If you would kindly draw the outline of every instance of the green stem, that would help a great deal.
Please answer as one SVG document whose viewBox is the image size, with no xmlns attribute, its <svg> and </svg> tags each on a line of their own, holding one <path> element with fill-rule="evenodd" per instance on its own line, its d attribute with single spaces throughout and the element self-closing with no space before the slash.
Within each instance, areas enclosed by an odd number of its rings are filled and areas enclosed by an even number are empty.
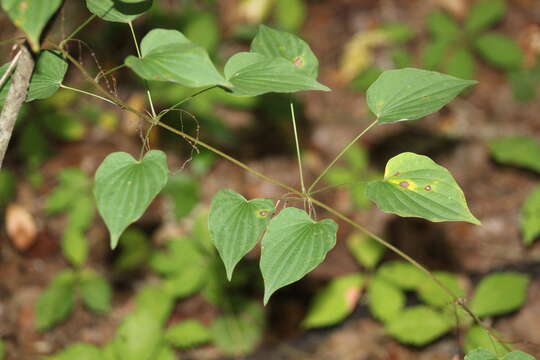
<svg viewBox="0 0 540 360">
<path fill-rule="evenodd" d="M 26 38 L 24 37 L 17 37 L 9 39 L 1 41 L 0 42 L 0 46 L 2 46 L 6 44 L 12 43 L 20 40 L 24 40 Z"/>
<path fill-rule="evenodd" d="M 122 68 L 126 67 L 126 65 L 125 64 L 121 64 L 103 73 L 104 72 L 97 73 L 99 74 L 95 77 L 95 81 L 99 81 L 102 77 L 105 77 L 110 74 Z"/>
<path fill-rule="evenodd" d="M 185 103 L 206 92 L 213 89 L 219 87 L 216 85 L 214 85 L 209 87 L 202 89 L 198 91 L 186 98 L 166 109 L 160 112 L 159 117 L 160 118 L 164 116 L 169 112 L 176 109 L 176 108 Z"/>
<path fill-rule="evenodd" d="M 89 82 L 110 102 L 115 104 L 122 109 L 132 113 L 143 119 L 151 124 L 155 124 L 155 119 L 152 117 L 133 108 L 124 102 L 119 98 L 115 95 L 110 93 L 94 79 L 82 65 L 66 51 L 55 44 L 51 42 L 48 42 L 53 46 L 59 50 L 65 58 L 69 60 L 83 75 L 86 79 Z"/>
<path fill-rule="evenodd" d="M 337 188 L 342 186 L 359 184 L 364 183 L 368 183 L 368 181 L 356 181 L 352 182 L 348 182 L 337 184 L 329 185 L 310 192 L 308 193 L 310 196 L 313 195 L 327 191 L 332 189 Z"/>
<path fill-rule="evenodd" d="M 302 192 L 306 195 L 306 191 L 304 181 L 302 165 L 301 157 L 300 152 L 299 142 L 296 123 L 294 108 L 293 104 L 291 101 L 290 105 L 292 120 L 293 127 L 295 139 L 296 151 L 298 163 L 300 179 Z"/>
<path fill-rule="evenodd" d="M 374 126 L 378 123 L 378 119 L 374 121 L 358 135 L 342 149 L 342 150 L 331 162 L 316 179 L 309 187 L 307 192 L 310 193 L 316 185 L 326 174 L 335 164 L 349 149 L 353 145 L 368 131 Z"/>
<path fill-rule="evenodd" d="M 288 185 L 276 179 L 267 176 L 257 170 L 250 167 L 244 163 L 232 157 L 208 144 L 192 136 L 166 124 L 160 121 L 155 122 L 157 125 L 166 129 L 207 149 L 222 157 L 247 171 L 260 178 L 266 181 L 282 188 L 292 193 L 302 196 L 302 193 Z"/>
<path fill-rule="evenodd" d="M 140 59 L 142 59 L 142 57 L 138 43 L 137 39 L 132 22 L 131 21 L 128 23 L 131 31 L 132 36 L 135 46 L 137 54 Z M 152 98 L 148 84 L 149 83 L 145 80 L 146 93 L 148 98 L 151 110 L 152 115 L 155 119 L 157 117 L 155 110 Z"/>
<path fill-rule="evenodd" d="M 4 73 L 0 79 L 0 86 L 1 88 L 8 79 L 15 68 L 22 54 L 22 50 L 19 50 L 10 63 L 7 69 Z"/>
<path fill-rule="evenodd" d="M 61 88 L 69 90 L 87 95 L 100 99 L 114 105 L 117 105 L 117 103 L 109 99 L 96 94 L 79 89 L 67 86 L 63 84 L 59 84 Z"/>
<path fill-rule="evenodd" d="M 68 37 L 61 41 L 60 45 L 58 46 L 61 48 L 63 48 L 66 42 L 70 41 L 73 37 L 85 27 L 93 20 L 96 18 L 96 14 L 92 15 L 74 30 Z"/>
</svg>

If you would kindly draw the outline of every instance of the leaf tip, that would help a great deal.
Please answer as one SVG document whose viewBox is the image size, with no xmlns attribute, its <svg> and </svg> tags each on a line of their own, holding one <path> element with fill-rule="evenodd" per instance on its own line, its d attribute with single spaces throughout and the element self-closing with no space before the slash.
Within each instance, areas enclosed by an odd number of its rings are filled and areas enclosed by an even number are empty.
<svg viewBox="0 0 540 360">
<path fill-rule="evenodd" d="M 327 92 L 331 92 L 332 90 L 328 87 L 323 84 L 319 83 L 320 86 L 319 86 L 318 90 Z"/>
<path fill-rule="evenodd" d="M 274 290 L 270 290 L 266 289 L 265 290 L 263 301 L 263 305 L 266 306 L 268 303 L 270 298 L 274 292 Z"/>
<path fill-rule="evenodd" d="M 110 237 L 110 244 L 111 250 L 113 250 L 117 247 L 119 240 L 119 235 L 115 235 L 111 234 Z"/>
<path fill-rule="evenodd" d="M 234 271 L 234 265 L 232 266 L 226 266 L 226 275 L 229 282 L 232 280 L 232 276 Z"/>
</svg>

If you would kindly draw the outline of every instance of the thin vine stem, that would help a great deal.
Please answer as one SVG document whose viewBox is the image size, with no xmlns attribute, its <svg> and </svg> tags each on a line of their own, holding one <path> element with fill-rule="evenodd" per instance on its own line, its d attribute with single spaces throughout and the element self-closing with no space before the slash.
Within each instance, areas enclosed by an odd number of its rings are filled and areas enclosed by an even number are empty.
<svg viewBox="0 0 540 360">
<path fill-rule="evenodd" d="M 83 74 L 96 88 L 100 92 L 107 96 L 110 101 L 114 103 L 122 109 L 134 113 L 144 120 L 161 127 L 201 146 L 245 170 L 250 173 L 295 195 L 302 197 L 309 196 L 300 191 L 278 180 L 266 175 L 203 141 L 166 124 L 159 120 L 132 108 L 115 96 L 110 94 L 98 83 L 93 78 L 80 63 L 65 51 L 57 46 L 64 56 L 78 68 Z M 468 308 L 463 299 L 457 296 L 431 273 L 427 268 L 399 249 L 381 238 L 364 227 L 332 207 L 314 198 L 310 197 L 310 201 L 365 234 L 371 237 L 384 246 L 404 259 L 423 272 L 452 298 L 453 302 L 462 308 L 473 320 L 476 323 L 484 329 L 508 350 L 507 341 L 503 341 L 493 334 L 493 331 L 487 326 Z M 378 122 L 376 120 L 360 134 L 363 134 Z M 353 141 L 346 147 L 350 147 L 356 141 Z M 359 135 L 355 140 L 361 136 Z"/>
<path fill-rule="evenodd" d="M 22 50 L 19 50 L 10 63 L 7 69 L 0 79 L 0 87 L 2 87 L 9 77 L 15 68 L 22 54 Z"/>
<path fill-rule="evenodd" d="M 133 25 L 134 24 L 130 21 L 128 24 L 131 31 L 132 37 L 136 50 L 137 54 L 140 59 L 142 59 L 142 55 L 139 47 L 138 42 Z M 145 83 L 146 92 L 149 102 L 152 114 L 153 117 L 156 118 L 156 113 L 153 102 L 148 83 L 145 79 L 144 83 Z"/>
<path fill-rule="evenodd" d="M 202 89 L 183 99 L 179 102 L 166 109 L 162 110 L 158 116 L 160 118 L 164 116 L 169 112 L 174 110 L 178 107 L 187 102 L 202 94 L 215 88 L 219 87 L 218 85 L 214 85 L 209 87 Z"/>
<path fill-rule="evenodd" d="M 61 88 L 69 90 L 76 92 L 94 97 L 100 99 L 109 103 L 113 105 L 117 106 L 117 103 L 109 99 L 93 93 L 80 89 L 71 87 L 63 84 L 60 84 L 60 88 Z"/>
<path fill-rule="evenodd" d="M 4 45 L 19 41 L 25 39 L 25 37 L 15 37 L 13 38 L 1 41 L 0 42 L 0 46 L 4 46 Z"/>
<path fill-rule="evenodd" d="M 74 30 L 69 36 L 62 40 L 59 46 L 62 48 L 64 47 L 65 43 L 67 43 L 69 41 L 78 33 L 92 21 L 97 17 L 95 16 L 97 15 L 93 14 Z"/>
<path fill-rule="evenodd" d="M 162 122 L 163 121 L 157 121 L 156 124 L 157 125 L 168 130 L 207 149 L 222 157 L 247 171 L 260 178 L 266 181 L 282 188 L 292 193 L 302 196 L 302 192 L 278 180 L 268 176 L 251 167 L 246 164 L 208 144 L 201 140 L 194 137 L 171 126 Z"/>
<path fill-rule="evenodd" d="M 309 196 L 317 194 L 343 186 L 360 184 L 364 183 L 368 183 L 370 181 L 362 180 L 364 181 L 359 181 L 347 182 L 336 184 L 325 186 L 316 190 L 312 191 L 307 194 L 311 195 Z"/>
<path fill-rule="evenodd" d="M 341 151 L 331 162 L 320 174 L 316 179 L 310 186 L 307 191 L 309 194 L 317 184 L 335 164 L 349 149 L 352 146 L 368 131 L 374 126 L 378 123 L 378 119 L 377 119 L 361 132 L 350 142 L 344 147 Z"/>
<path fill-rule="evenodd" d="M 297 157 L 299 172 L 301 187 L 303 193 L 306 194 L 306 190 L 304 180 L 302 163 L 300 151 L 299 141 L 297 129 L 296 122 L 294 107 L 293 103 L 291 101 L 290 105 L 291 115 L 294 133 Z"/>
<path fill-rule="evenodd" d="M 122 68 L 126 67 L 126 65 L 125 64 L 121 64 L 105 72 L 101 72 L 95 77 L 95 81 L 99 81 L 102 77 L 105 77 L 110 74 Z"/>
</svg>

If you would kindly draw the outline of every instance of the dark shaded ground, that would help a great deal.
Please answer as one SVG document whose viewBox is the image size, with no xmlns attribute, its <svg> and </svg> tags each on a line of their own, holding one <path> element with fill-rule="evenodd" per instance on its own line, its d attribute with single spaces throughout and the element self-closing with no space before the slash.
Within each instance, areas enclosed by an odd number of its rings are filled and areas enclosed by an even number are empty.
<svg viewBox="0 0 540 360">
<path fill-rule="evenodd" d="M 421 220 L 402 219 L 383 214 L 376 209 L 359 212 L 352 207 L 345 190 L 336 190 L 320 196 L 385 238 L 431 269 L 452 271 L 476 280 L 482 275 L 498 269 L 516 269 L 532 275 L 527 304 L 515 314 L 492 322 L 506 338 L 519 340 L 518 347 L 540 357 L 540 324 L 540 242 L 527 249 L 522 245 L 518 219 L 520 207 L 528 193 L 540 178 L 533 173 L 495 164 L 489 157 L 486 141 L 499 135 L 526 134 L 540 138 L 540 102 L 520 103 L 514 100 L 501 72 L 480 64 L 477 76 L 479 83 L 470 94 L 457 100 L 441 112 L 419 121 L 374 128 L 361 142 L 369 150 L 372 166 L 382 170 L 388 158 L 402 151 L 417 151 L 428 155 L 450 169 L 466 194 L 472 211 L 483 223 L 482 228 L 463 223 L 434 224 Z M 61 167 L 77 166 L 91 174 L 109 152 L 119 150 L 136 153 L 140 145 L 136 127 L 130 124 L 129 115 L 114 113 L 120 117 L 120 131 L 113 135 L 90 130 L 83 141 L 57 144 L 57 152 L 39 169 L 44 178 L 43 185 L 36 190 L 28 184 L 20 159 L 10 151 L 5 164 L 19 175 L 16 201 L 33 215 L 39 232 L 35 244 L 26 252 L 16 250 L 2 230 L 0 245 L 0 335 L 6 342 L 11 359 L 34 359 L 76 341 L 103 344 L 111 337 L 118 323 L 133 307 L 132 293 L 150 276 L 143 271 L 116 283 L 113 311 L 105 317 L 96 317 L 78 307 L 69 320 L 49 332 L 36 333 L 33 323 L 33 305 L 53 274 L 67 266 L 59 251 L 59 238 L 66 220 L 62 217 L 45 217 L 42 211 L 43 198 L 50 190 Z M 321 81 L 333 89 L 332 93 L 303 93 L 298 96 L 304 105 L 301 123 L 301 143 L 307 151 L 305 166 L 308 179 L 312 179 L 352 136 L 370 123 L 362 94 L 351 92 L 338 82 L 336 71 L 344 44 L 355 32 L 376 27 L 378 23 L 390 20 L 407 22 L 421 34 L 410 46 L 413 52 L 423 40 L 425 14 L 436 7 L 453 1 L 334 1 L 309 1 L 309 16 L 301 34 L 311 45 L 321 62 Z M 248 359 L 349 359 L 353 360 L 450 359 L 459 352 L 459 336 L 449 335 L 424 349 L 412 349 L 400 345 L 386 336 L 381 325 L 370 318 L 363 303 L 343 324 L 324 330 L 301 332 L 298 327 L 310 295 L 325 281 L 336 275 L 357 271 L 357 267 L 345 248 L 344 241 L 339 242 L 325 262 L 304 280 L 280 291 L 269 306 L 269 327 L 263 348 Z M 289 124 L 277 124 L 268 119 L 259 122 L 260 114 L 252 115 L 221 109 L 223 120 L 242 141 L 222 146 L 255 167 L 289 184 L 299 183 Z M 277 188 L 242 172 L 232 164 L 219 160 L 204 180 L 204 203 L 208 203 L 217 189 L 231 187 L 250 197 L 278 197 L 283 195 Z M 540 22 L 540 2 L 532 0 L 509 0 L 509 13 L 499 29 L 519 39 L 528 26 Z M 99 219 L 88 235 L 91 246 L 90 266 L 106 273 L 112 262 L 103 225 Z M 91 44 L 104 67 L 110 67 L 131 51 L 128 40 L 119 36 L 111 39 L 93 39 Z M 208 320 L 216 314 L 199 299 L 195 298 L 178 303 L 175 313 L 180 318 L 194 313 Z M 158 200 L 142 221 L 143 227 L 150 229 L 179 228 L 173 224 L 160 224 L 165 208 Z M 234 1 L 221 0 L 219 4 L 223 34 L 230 34 L 233 20 Z M 126 80 L 131 74 L 124 71 L 117 78 L 122 96 L 136 102 L 135 88 Z M 209 347 L 191 351 L 182 358 L 217 359 L 220 354 Z M 169 152 L 172 168 L 178 167 L 187 157 L 184 153 Z M 86 17 L 80 10 L 75 17 L 65 16 L 65 26 L 70 28 Z M 10 38 L 11 27 L 3 20 L 0 25 L 1 38 Z M 68 83 L 79 82 L 79 74 L 70 70 Z M 388 53 L 381 51 L 375 62 L 387 63 Z M 94 23 L 87 33 L 103 31 L 103 24 Z M 342 225 L 339 236 L 342 240 L 352 230 Z M 227 43 L 220 49 L 226 54 L 234 45 Z M 91 59 L 87 50 L 82 57 L 90 65 Z M 138 30 L 142 34 L 148 25 L 142 22 Z M 6 55 L 10 48 L 3 46 Z"/>
</svg>

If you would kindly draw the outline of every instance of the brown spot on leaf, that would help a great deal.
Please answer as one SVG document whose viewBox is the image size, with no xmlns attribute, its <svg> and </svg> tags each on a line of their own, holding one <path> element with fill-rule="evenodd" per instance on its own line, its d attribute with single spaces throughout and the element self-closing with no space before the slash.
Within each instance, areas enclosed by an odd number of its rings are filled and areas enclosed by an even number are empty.
<svg viewBox="0 0 540 360">
<path fill-rule="evenodd" d="M 400 173 L 398 170 L 393 176 L 397 177 L 398 175 L 399 177 Z"/>
<path fill-rule="evenodd" d="M 405 181 L 401 181 L 399 184 L 400 186 L 404 188 L 408 188 L 410 184 L 408 183 L 410 182 Z"/>
<path fill-rule="evenodd" d="M 429 185 L 427 185 L 423 188 L 427 191 L 431 191 L 432 189 L 433 188 Z"/>
<path fill-rule="evenodd" d="M 293 62 L 292 62 L 294 66 L 299 67 L 303 67 L 304 65 L 304 61 L 302 56 L 298 56 L 294 58 Z"/>
</svg>

